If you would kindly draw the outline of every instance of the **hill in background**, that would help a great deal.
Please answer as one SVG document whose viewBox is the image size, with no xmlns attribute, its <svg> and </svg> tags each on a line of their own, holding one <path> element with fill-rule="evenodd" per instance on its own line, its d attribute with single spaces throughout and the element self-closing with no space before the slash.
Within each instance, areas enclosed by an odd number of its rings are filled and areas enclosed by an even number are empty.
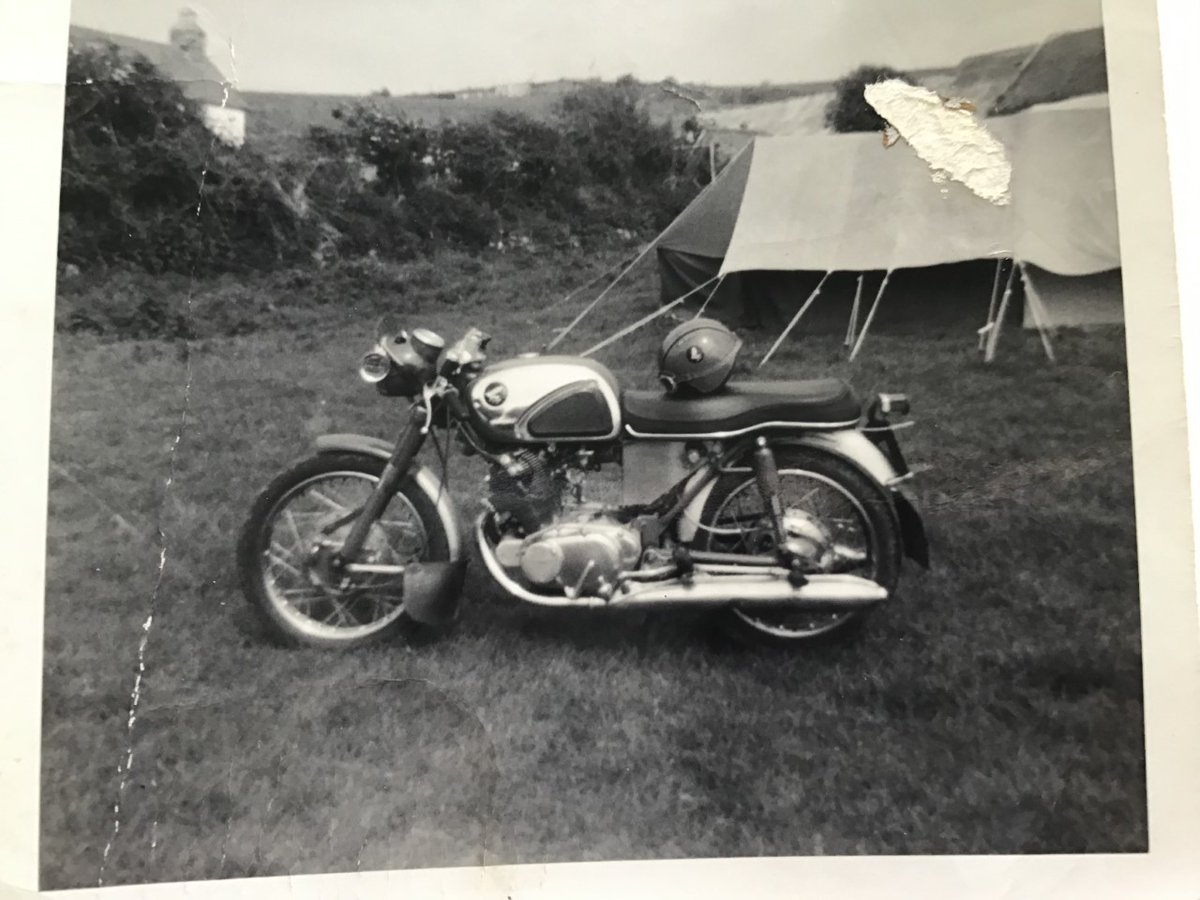
<svg viewBox="0 0 1200 900">
<path fill-rule="evenodd" d="M 598 82 L 563 79 L 544 83 L 465 89 L 460 91 L 397 96 L 381 93 L 366 95 L 337 95 L 260 92 L 242 92 L 248 115 L 247 141 L 267 154 L 285 151 L 289 143 L 304 136 L 313 126 L 336 127 L 335 111 L 360 103 L 368 103 L 382 111 L 429 125 L 450 121 L 465 123 L 479 121 L 496 112 L 523 114 L 543 121 L 552 117 L 562 97 L 581 87 Z M 642 100 L 654 121 L 679 124 L 697 112 L 698 98 L 706 98 L 706 89 L 699 87 L 639 83 Z M 738 89 L 722 88 L 723 96 Z"/>
<path fill-rule="evenodd" d="M 1097 28 L 1051 36 L 1045 42 L 966 57 L 958 65 L 910 71 L 913 80 L 945 96 L 967 98 L 985 115 L 1008 115 L 1037 104 L 1108 91 L 1103 29 Z M 335 109 L 367 101 L 383 110 L 428 124 L 478 121 L 495 112 L 521 113 L 543 121 L 552 116 L 562 96 L 591 82 L 565 79 L 549 82 L 468 89 L 430 94 L 391 96 L 384 93 L 366 96 L 243 92 L 248 111 L 248 140 L 264 153 L 281 152 L 313 126 L 336 127 Z M 834 90 L 832 81 L 750 85 L 714 85 L 668 81 L 638 84 L 643 101 L 653 120 L 678 124 L 696 115 L 708 130 L 711 140 L 732 150 L 761 134 L 817 133 L 824 130 L 824 109 Z"/>
</svg>

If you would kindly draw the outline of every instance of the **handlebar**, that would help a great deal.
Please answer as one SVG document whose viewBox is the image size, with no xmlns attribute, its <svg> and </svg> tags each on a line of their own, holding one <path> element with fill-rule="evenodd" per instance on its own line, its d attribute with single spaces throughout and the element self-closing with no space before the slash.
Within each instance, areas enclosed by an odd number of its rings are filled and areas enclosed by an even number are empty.
<svg viewBox="0 0 1200 900">
<path fill-rule="evenodd" d="M 473 367 L 481 367 L 486 361 L 485 349 L 492 337 L 477 328 L 471 326 L 463 336 L 444 352 L 440 369 L 440 374 L 446 377 L 461 373 Z"/>
</svg>

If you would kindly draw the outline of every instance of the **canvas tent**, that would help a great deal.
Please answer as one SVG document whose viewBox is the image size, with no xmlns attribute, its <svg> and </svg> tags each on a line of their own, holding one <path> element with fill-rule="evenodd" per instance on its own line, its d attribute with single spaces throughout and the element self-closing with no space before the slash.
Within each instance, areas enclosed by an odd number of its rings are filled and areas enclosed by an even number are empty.
<svg viewBox="0 0 1200 900">
<path fill-rule="evenodd" d="M 765 305 L 792 310 L 808 295 L 813 273 L 891 271 L 979 260 L 1018 260 L 1035 289 L 1039 269 L 1052 274 L 1032 300 L 1041 300 L 1053 325 L 1056 290 L 1076 277 L 1110 272 L 1120 266 L 1109 117 L 1105 97 L 1036 107 L 1011 116 L 987 119 L 986 126 L 1004 143 L 1012 166 L 1011 203 L 997 206 L 955 182 L 937 183 L 928 165 L 903 143 L 886 149 L 878 134 L 757 137 L 659 238 L 656 245 L 664 302 L 669 302 L 715 277 L 720 279 L 714 304 L 757 315 Z"/>
</svg>

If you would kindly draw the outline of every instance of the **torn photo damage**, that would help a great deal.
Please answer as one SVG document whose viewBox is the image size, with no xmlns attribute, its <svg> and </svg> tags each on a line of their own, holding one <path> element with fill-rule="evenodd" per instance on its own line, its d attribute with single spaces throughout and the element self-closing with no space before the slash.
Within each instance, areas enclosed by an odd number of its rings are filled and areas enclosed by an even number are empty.
<svg viewBox="0 0 1200 900">
<path fill-rule="evenodd" d="M 63 126 L 45 595 L 40 794 L 40 881 L 44 890 L 250 877 L 586 861 L 842 856 L 1144 854 L 1149 848 L 1138 545 L 1113 127 L 1101 0 L 765 2 L 404 3 L 210 2 L 181 10 L 153 0 L 75 0 L 70 13 Z"/>
</svg>

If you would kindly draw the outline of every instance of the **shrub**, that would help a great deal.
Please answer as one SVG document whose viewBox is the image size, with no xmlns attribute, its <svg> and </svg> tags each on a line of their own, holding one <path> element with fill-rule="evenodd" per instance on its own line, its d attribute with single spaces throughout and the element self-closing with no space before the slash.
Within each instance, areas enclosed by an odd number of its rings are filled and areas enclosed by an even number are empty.
<svg viewBox="0 0 1200 900">
<path fill-rule="evenodd" d="M 264 267 L 301 258 L 310 251 L 317 233 L 294 213 L 266 164 L 254 154 L 224 146 L 205 128 L 199 108 L 145 59 L 110 47 L 69 51 L 64 122 L 59 258 L 77 264 L 128 262 L 152 272 L 171 271 L 201 272 Z"/>
<path fill-rule="evenodd" d="M 648 235 L 671 220 L 707 181 L 706 160 L 694 151 L 695 133 L 652 122 L 633 79 L 623 78 L 614 84 L 587 85 L 565 96 L 549 123 L 514 113 L 496 112 L 482 121 L 428 126 L 366 103 L 339 111 L 343 129 L 313 129 L 307 148 L 320 162 L 306 182 L 306 190 L 338 233 L 338 249 L 351 255 L 369 248 L 392 259 L 406 257 L 445 246 L 476 250 L 489 246 L 571 245 L 580 239 L 610 242 L 618 230 Z"/>
<path fill-rule="evenodd" d="M 864 90 L 867 85 L 893 79 L 898 79 L 911 84 L 912 80 L 906 74 L 886 66 L 864 65 L 856 69 L 836 82 L 834 88 L 835 94 L 825 108 L 825 125 L 836 132 L 858 132 L 883 131 L 887 124 L 866 100 Z"/>
</svg>

